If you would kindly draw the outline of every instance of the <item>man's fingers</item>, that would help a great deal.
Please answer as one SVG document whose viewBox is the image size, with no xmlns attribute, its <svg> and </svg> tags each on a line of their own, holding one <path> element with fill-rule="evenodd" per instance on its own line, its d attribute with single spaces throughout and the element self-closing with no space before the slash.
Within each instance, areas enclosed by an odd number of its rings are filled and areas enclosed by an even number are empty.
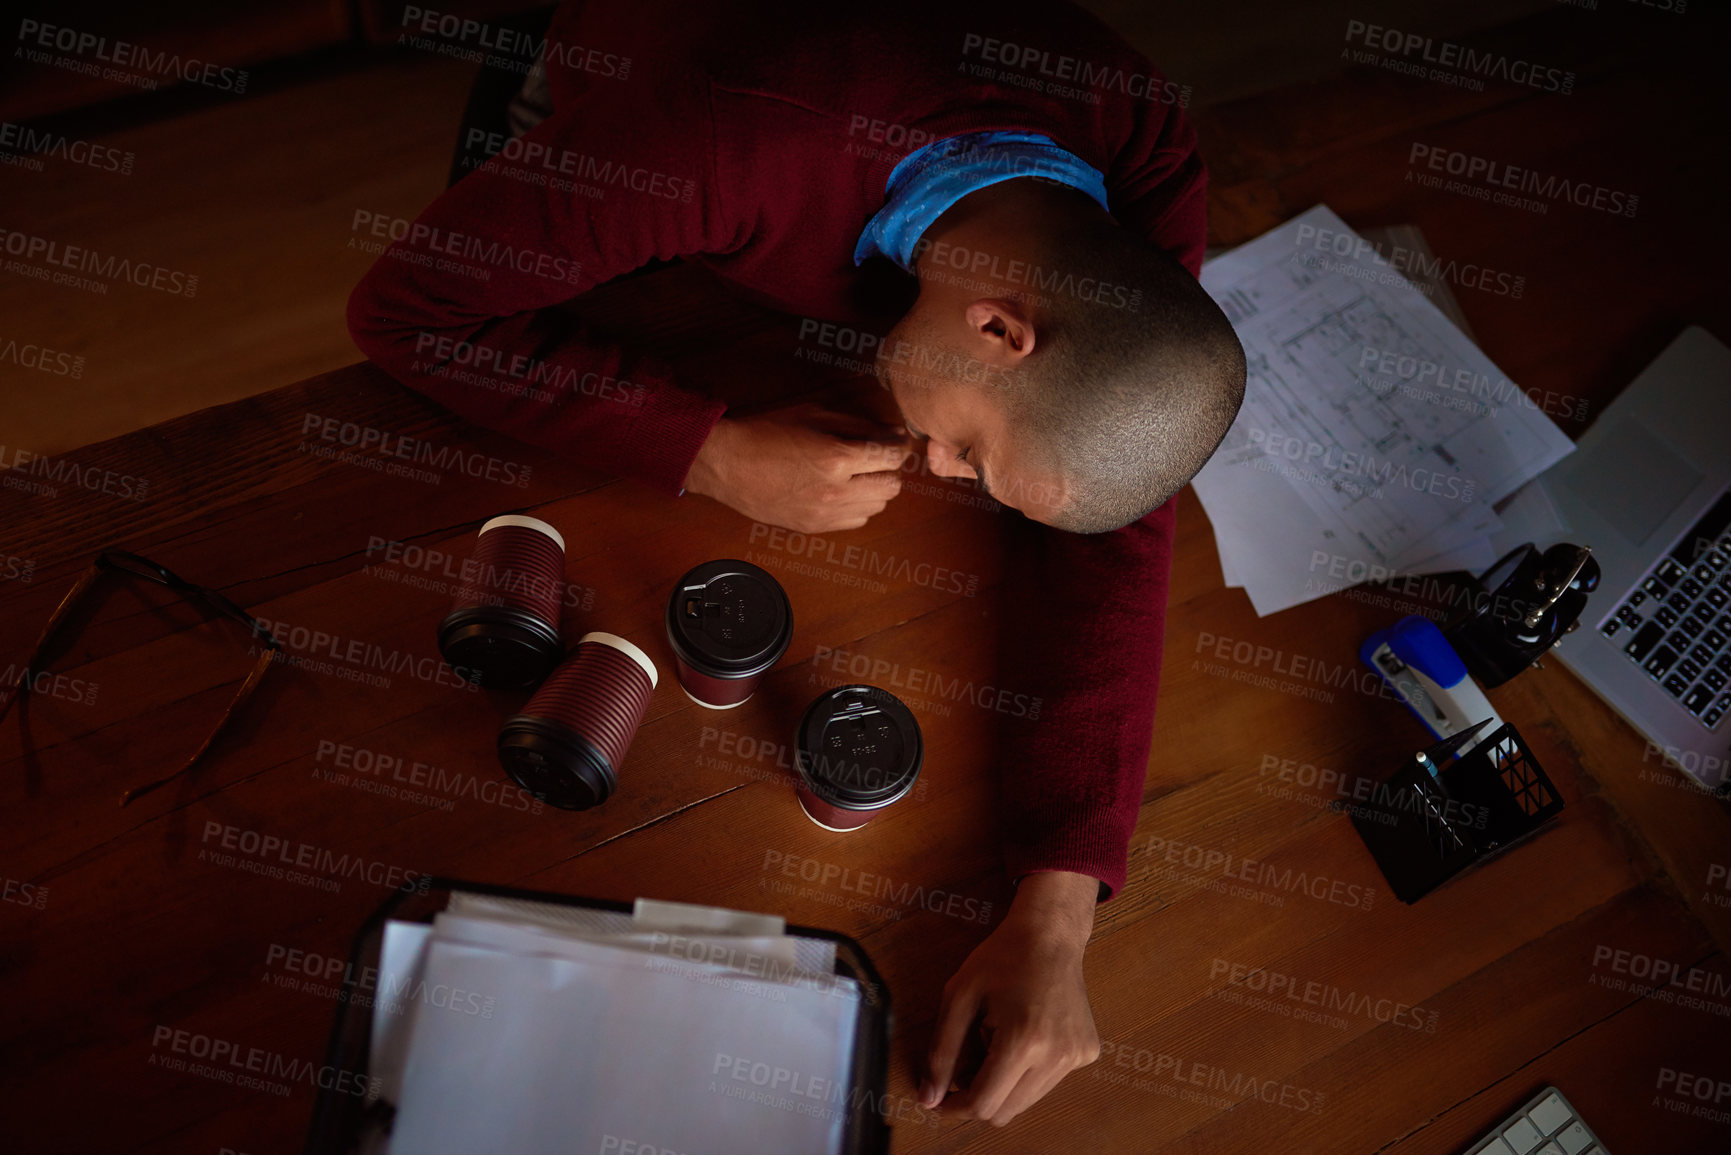
<svg viewBox="0 0 1731 1155">
<path fill-rule="evenodd" d="M 806 520 L 790 519 L 788 524 L 781 527 L 798 534 L 821 535 L 863 528 L 869 522 L 869 518 L 880 510 L 859 510 L 850 508 L 847 512 L 827 511 L 821 516 Z"/>
<path fill-rule="evenodd" d="M 899 473 L 889 472 L 871 472 L 854 475 L 846 485 L 847 498 L 856 501 L 873 501 L 885 503 L 899 494 L 902 487 L 902 479 Z"/>
<path fill-rule="evenodd" d="M 1010 1044 L 1002 1033 L 993 1039 L 984 1064 L 967 1089 L 961 1093 L 950 1107 L 958 1113 L 975 1118 L 990 1119 L 997 1113 L 1030 1066 L 1028 1054 L 1024 1048 Z"/>
<path fill-rule="evenodd" d="M 864 527 L 872 517 L 883 511 L 886 502 L 880 500 L 845 500 L 825 505 L 820 512 L 813 513 L 809 517 L 789 519 L 783 527 L 797 533 L 816 535 L 835 533 Z"/>
<path fill-rule="evenodd" d="M 899 471 L 906 462 L 915 456 L 912 440 L 880 437 L 875 439 L 854 440 L 838 439 L 838 460 L 852 475 L 885 471 Z"/>
<path fill-rule="evenodd" d="M 921 1101 L 926 1106 L 936 1106 L 948 1091 L 963 1043 L 972 1026 L 979 1003 L 977 995 L 970 986 L 957 994 L 946 988 L 940 1007 L 928 1058 L 927 1082 L 921 1087 Z"/>
<path fill-rule="evenodd" d="M 1030 1067 L 1003 1102 L 998 1111 L 988 1118 L 993 1126 L 1004 1126 L 1051 1091 L 1069 1072 L 1070 1068 L 1064 1065 L 1048 1063 Z"/>
</svg>

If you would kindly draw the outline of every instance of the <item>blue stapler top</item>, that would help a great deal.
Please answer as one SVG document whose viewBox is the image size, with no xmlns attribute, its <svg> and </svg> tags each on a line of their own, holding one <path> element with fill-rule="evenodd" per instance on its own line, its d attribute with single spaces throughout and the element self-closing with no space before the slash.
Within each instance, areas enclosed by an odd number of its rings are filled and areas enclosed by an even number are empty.
<svg viewBox="0 0 1731 1155">
<path fill-rule="evenodd" d="M 1440 687 L 1452 687 L 1468 676 L 1464 664 L 1433 621 L 1422 616 L 1412 615 L 1402 619 L 1393 626 L 1372 634 L 1361 646 L 1360 659 L 1375 669 L 1373 655 L 1385 642 L 1400 661 L 1423 674 Z"/>
</svg>

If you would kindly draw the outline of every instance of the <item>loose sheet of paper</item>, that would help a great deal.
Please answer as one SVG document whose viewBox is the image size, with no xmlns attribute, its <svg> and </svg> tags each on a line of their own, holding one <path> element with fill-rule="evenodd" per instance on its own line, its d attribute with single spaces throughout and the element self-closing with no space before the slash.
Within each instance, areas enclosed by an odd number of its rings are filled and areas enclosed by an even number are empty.
<svg viewBox="0 0 1731 1155">
<path fill-rule="evenodd" d="M 1248 356 L 1249 378 L 1244 406 L 1221 448 L 1192 483 L 1214 525 L 1227 584 L 1243 585 L 1260 615 L 1303 603 L 1358 580 L 1455 568 L 1482 560 L 1502 523 L 1491 506 L 1572 450 L 1572 442 L 1428 298 L 1322 205 L 1205 265 L 1200 280 L 1232 322 Z"/>
<path fill-rule="evenodd" d="M 738 943 L 742 937 L 777 937 L 775 952 L 778 959 L 791 949 L 793 964 L 802 970 L 828 975 L 835 972 L 836 948 L 834 941 L 785 934 L 785 920 L 778 916 L 638 898 L 633 914 L 524 899 L 455 892 L 447 907 L 447 914 L 487 917 L 560 928 L 572 936 L 656 950 L 673 957 L 685 957 L 693 943 L 715 940 Z"/>
</svg>

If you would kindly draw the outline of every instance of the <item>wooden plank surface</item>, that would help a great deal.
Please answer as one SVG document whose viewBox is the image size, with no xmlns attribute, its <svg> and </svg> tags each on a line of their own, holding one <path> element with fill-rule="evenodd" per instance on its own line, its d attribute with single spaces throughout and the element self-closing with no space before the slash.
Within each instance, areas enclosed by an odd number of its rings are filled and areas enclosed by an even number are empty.
<svg viewBox="0 0 1731 1155">
<path fill-rule="evenodd" d="M 97 548 L 135 548 L 292 630 L 366 642 L 425 673 L 449 594 L 427 550 L 461 558 L 480 521 L 507 510 L 534 511 L 566 532 L 569 577 L 594 595 L 568 612 L 567 632 L 603 627 L 640 641 L 670 673 L 658 613 L 673 578 L 709 556 L 750 556 L 773 570 L 793 596 L 798 626 L 789 655 L 748 705 L 721 715 L 695 707 L 664 677 L 611 801 L 590 813 L 530 812 L 498 802 L 494 735 L 524 696 L 468 692 L 398 667 L 392 672 L 303 650 L 306 666 L 279 668 L 199 772 L 122 810 L 117 793 L 177 763 L 219 713 L 246 665 L 244 639 L 151 590 L 115 588 L 53 662 L 64 683 L 0 725 L 0 873 L 43 901 L 0 903 L 0 960 L 10 998 L 0 1062 L 9 1150 L 297 1151 L 315 1089 L 274 1094 L 162 1068 L 152 1038 L 167 1027 L 318 1063 L 336 1002 L 272 961 L 289 949 L 335 958 L 389 887 L 346 877 L 334 891 L 211 862 L 210 824 L 298 841 L 391 867 L 612 898 L 651 896 L 773 911 L 858 936 L 885 973 L 897 1005 L 890 1088 L 896 1151 L 1456 1152 L 1546 1082 L 1563 1087 L 1614 1151 L 1725 1151 L 1731 1129 L 1662 1086 L 1665 1071 L 1728 1079 L 1731 911 L 1714 899 L 1710 869 L 1731 859 L 1726 805 L 1677 787 L 1635 734 L 1561 668 L 1530 671 L 1490 696 L 1528 738 L 1568 804 L 1545 834 L 1409 908 L 1395 901 L 1326 788 L 1283 782 L 1273 766 L 1372 774 L 1421 738 L 1419 725 L 1383 696 L 1337 685 L 1330 700 L 1246 683 L 1208 659 L 1218 638 L 1247 641 L 1335 669 L 1353 666 L 1358 639 L 1415 606 L 1341 595 L 1263 620 L 1222 583 L 1210 526 L 1190 491 L 1181 493 L 1162 697 L 1128 887 L 1100 911 L 1087 974 L 1105 1053 L 1007 1130 L 937 1120 L 911 1101 L 941 985 L 1009 903 L 992 823 L 994 712 L 955 697 L 921 704 L 930 750 L 920 792 L 859 834 L 836 836 L 805 821 L 778 761 L 803 704 L 838 675 L 818 658 L 839 649 L 953 679 L 999 679 L 1003 554 L 1000 519 L 929 478 L 844 542 L 875 557 L 926 560 L 968 575 L 971 595 L 834 563 L 704 500 L 667 500 L 454 420 L 362 365 L 66 454 L 52 495 L 0 487 L 0 556 L 29 560 L 30 580 L 0 583 L 0 665 L 22 659 L 43 620 Z M 1354 224 L 1419 223 L 1436 252 L 1519 272 L 1529 287 L 1520 299 L 1457 291 L 1486 350 L 1519 381 L 1580 396 L 1590 418 L 1689 319 L 1731 334 L 1724 280 L 1698 254 L 1724 237 L 1694 138 L 1714 113 L 1690 91 L 1712 39 L 1682 23 L 1623 52 L 1616 41 L 1640 12 L 1558 13 L 1514 31 L 1508 50 L 1576 53 L 1584 80 L 1570 98 L 1506 91 L 1471 95 L 1375 72 L 1212 109 L 1199 119 L 1214 170 L 1216 239 L 1234 244 L 1321 199 Z M 792 376 L 790 326 L 732 308 L 677 268 L 610 288 L 612 315 L 715 374 Z M 1416 189 L 1403 177 L 1415 138 L 1640 191 L 1644 210 L 1632 221 L 1561 208 L 1543 218 Z M 529 478 L 520 486 L 446 470 L 421 481 L 317 453 L 325 417 L 480 455 Z M 789 877 L 785 864 L 809 860 L 961 896 L 959 917 Z M 1352 904 L 1172 863 L 1172 847 L 1252 859 L 1342 884 Z M 1701 1004 L 1629 989 L 1635 957 L 1697 969 L 1708 992 Z M 434 786 L 379 771 L 331 781 L 335 745 L 441 770 Z M 1256 994 L 1256 970 L 1336 993 L 1312 1015 Z M 91 477 L 131 478 L 141 501 L 87 487 Z"/>
</svg>

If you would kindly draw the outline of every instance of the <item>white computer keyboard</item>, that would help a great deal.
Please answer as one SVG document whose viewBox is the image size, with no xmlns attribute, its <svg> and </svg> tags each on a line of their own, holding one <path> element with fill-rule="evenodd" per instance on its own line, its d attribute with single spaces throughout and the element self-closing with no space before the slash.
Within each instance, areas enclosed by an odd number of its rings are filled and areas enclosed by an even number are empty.
<svg viewBox="0 0 1731 1155">
<path fill-rule="evenodd" d="M 1547 1086 L 1467 1151 L 1463 1155 L 1609 1155 L 1594 1133 L 1588 1128 L 1568 1101 L 1555 1086 Z"/>
</svg>

